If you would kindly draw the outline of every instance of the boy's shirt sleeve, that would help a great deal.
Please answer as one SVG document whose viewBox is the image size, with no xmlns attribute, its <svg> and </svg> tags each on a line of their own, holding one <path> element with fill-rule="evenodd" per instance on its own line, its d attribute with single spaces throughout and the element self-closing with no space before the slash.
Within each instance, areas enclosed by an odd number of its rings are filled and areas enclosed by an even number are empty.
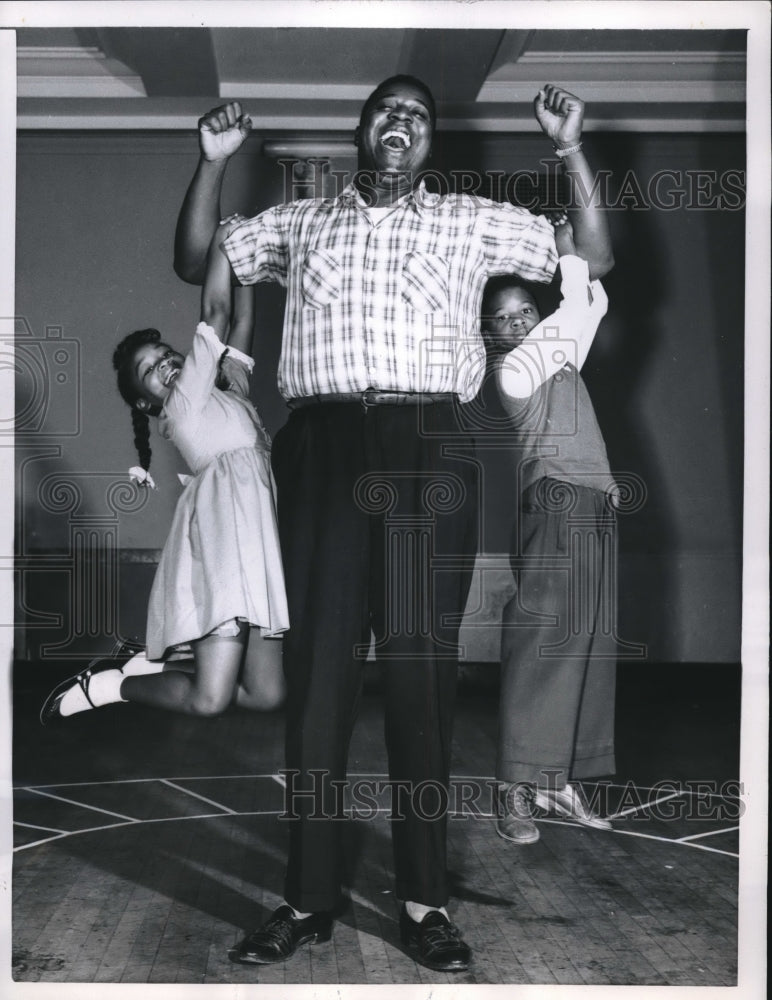
<svg viewBox="0 0 772 1000">
<path fill-rule="evenodd" d="M 573 255 L 560 257 L 562 301 L 558 309 L 539 323 L 503 361 L 499 373 L 499 386 L 504 394 L 516 398 L 528 398 L 545 382 L 568 363 L 580 369 L 601 319 L 607 309 L 607 299 L 599 282 L 590 282 L 587 262 Z M 593 293 L 593 286 L 598 286 L 599 291 Z"/>
<path fill-rule="evenodd" d="M 599 279 L 590 283 L 589 287 L 592 300 L 586 321 L 579 336 L 576 364 L 577 369 L 581 370 L 592 345 L 600 323 L 608 308 L 608 299 L 604 289 Z"/>
</svg>

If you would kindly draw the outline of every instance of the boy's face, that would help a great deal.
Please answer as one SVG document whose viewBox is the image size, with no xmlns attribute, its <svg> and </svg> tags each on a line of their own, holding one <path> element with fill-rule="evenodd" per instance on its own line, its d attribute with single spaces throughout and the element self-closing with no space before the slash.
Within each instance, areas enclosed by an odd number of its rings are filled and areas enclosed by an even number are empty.
<svg viewBox="0 0 772 1000">
<path fill-rule="evenodd" d="M 513 286 L 496 291 L 487 302 L 482 322 L 482 332 L 488 349 L 498 353 L 509 352 L 520 344 L 524 338 L 540 321 L 540 315 L 534 297 L 524 288 Z"/>
</svg>

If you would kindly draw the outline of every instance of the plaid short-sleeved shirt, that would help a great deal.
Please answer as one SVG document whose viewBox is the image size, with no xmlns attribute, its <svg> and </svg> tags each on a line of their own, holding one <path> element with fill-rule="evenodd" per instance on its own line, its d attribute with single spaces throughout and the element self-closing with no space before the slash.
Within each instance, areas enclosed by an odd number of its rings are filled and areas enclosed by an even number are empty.
<svg viewBox="0 0 772 1000">
<path fill-rule="evenodd" d="M 464 403 L 475 396 L 485 373 L 485 353 L 480 332 L 479 312 L 484 283 L 494 273 L 516 272 L 529 281 L 550 281 L 557 262 L 552 228 L 546 220 L 520 208 L 467 195 L 431 194 L 421 185 L 376 222 L 370 218 L 358 190 L 351 184 L 335 199 L 309 199 L 279 205 L 240 225 L 223 245 L 240 284 L 275 281 L 288 288 L 278 380 L 279 390 L 286 399 L 323 393 L 360 391 L 371 387 L 386 390 L 456 393 Z"/>
</svg>

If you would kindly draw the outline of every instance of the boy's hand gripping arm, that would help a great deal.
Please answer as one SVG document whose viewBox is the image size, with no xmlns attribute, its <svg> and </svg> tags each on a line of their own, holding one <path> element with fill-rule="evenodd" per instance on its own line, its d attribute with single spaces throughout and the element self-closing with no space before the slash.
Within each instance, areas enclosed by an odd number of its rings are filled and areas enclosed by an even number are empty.
<svg viewBox="0 0 772 1000">
<path fill-rule="evenodd" d="M 200 157 L 194 176 L 186 193 L 179 215 L 175 234 L 174 257 L 174 270 L 181 279 L 194 284 L 203 284 L 208 250 L 220 219 L 220 197 L 225 170 L 229 159 L 242 145 L 251 128 L 251 119 L 243 113 L 239 102 L 235 101 L 211 110 L 199 120 L 199 135 Z"/>
</svg>

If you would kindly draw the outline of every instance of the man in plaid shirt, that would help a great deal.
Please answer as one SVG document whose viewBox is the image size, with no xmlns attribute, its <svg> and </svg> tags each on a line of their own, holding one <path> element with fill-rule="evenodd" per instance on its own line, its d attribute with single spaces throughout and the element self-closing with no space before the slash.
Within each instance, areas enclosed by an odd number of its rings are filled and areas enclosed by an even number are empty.
<svg viewBox="0 0 772 1000">
<path fill-rule="evenodd" d="M 346 761 L 371 633 L 383 672 L 393 847 L 402 941 L 423 965 L 452 973 L 468 968 L 471 952 L 447 916 L 446 829 L 459 622 L 466 603 L 478 540 L 477 480 L 473 446 L 458 422 L 458 405 L 475 397 L 485 373 L 485 351 L 478 328 L 483 285 L 492 274 L 515 271 L 527 279 L 549 282 L 557 265 L 553 231 L 547 220 L 516 207 L 466 195 L 432 195 L 419 180 L 429 160 L 436 117 L 434 98 L 416 78 L 397 76 L 381 83 L 365 102 L 355 136 L 360 170 L 337 198 L 303 200 L 275 207 L 240 225 L 222 245 L 240 284 L 275 280 L 288 288 L 278 382 L 292 412 L 274 442 L 273 459 L 291 628 L 283 643 L 289 692 L 286 723 L 287 813 L 292 817 L 284 905 L 235 949 L 235 961 L 260 964 L 285 960 L 304 942 L 329 940 L 341 883 L 339 834 Z M 200 282 L 209 241 L 219 220 L 219 198 L 226 162 L 245 140 L 251 124 L 236 101 L 212 111 L 200 121 L 201 158 L 179 216 L 174 265 L 184 280 Z M 535 99 L 536 117 L 568 171 L 590 192 L 594 178 L 581 149 L 583 103 L 550 84 Z M 594 199 L 570 209 L 578 253 L 589 261 L 592 278 L 604 274 L 613 264 L 604 214 Z"/>
</svg>

